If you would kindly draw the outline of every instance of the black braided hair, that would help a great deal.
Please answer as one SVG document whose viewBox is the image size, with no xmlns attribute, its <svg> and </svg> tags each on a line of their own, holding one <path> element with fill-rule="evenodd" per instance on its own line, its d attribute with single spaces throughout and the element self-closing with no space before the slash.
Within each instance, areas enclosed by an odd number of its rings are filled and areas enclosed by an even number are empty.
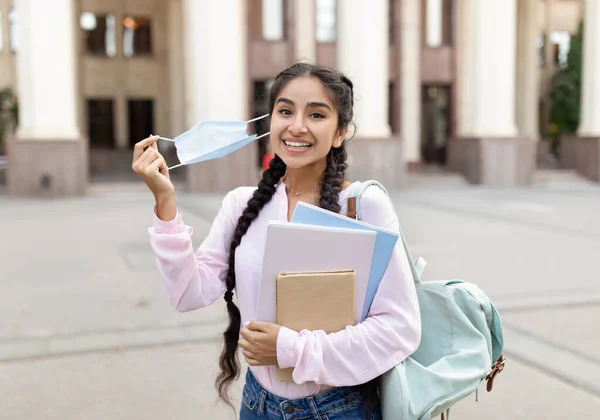
<svg viewBox="0 0 600 420">
<path fill-rule="evenodd" d="M 224 297 L 226 302 L 229 316 L 229 326 L 223 334 L 224 344 L 219 363 L 221 371 L 215 382 L 221 399 L 233 408 L 228 395 L 228 389 L 232 381 L 239 377 L 240 369 L 239 355 L 237 351 L 241 321 L 241 315 L 239 309 L 233 301 L 233 291 L 236 285 L 235 260 L 236 250 L 253 221 L 257 218 L 261 209 L 272 199 L 279 181 L 286 171 L 286 164 L 276 155 L 271 161 L 268 169 L 264 172 L 256 190 L 248 202 L 247 206 L 238 220 L 230 246 L 226 284 L 227 290 Z"/>
<path fill-rule="evenodd" d="M 237 351 L 239 334 L 241 323 L 241 315 L 233 300 L 233 291 L 236 285 L 235 266 L 235 252 L 252 223 L 258 216 L 263 207 L 272 199 L 279 181 L 285 174 L 287 168 L 283 160 L 276 155 L 265 172 L 261 181 L 238 221 L 230 247 L 229 264 L 226 281 L 227 291 L 225 295 L 230 321 L 228 328 L 223 334 L 225 343 L 220 359 L 221 374 L 217 377 L 216 383 L 220 398 L 233 408 L 228 396 L 228 389 L 232 381 L 238 378 L 240 373 L 240 365 Z M 338 71 L 304 63 L 296 63 L 279 74 L 275 79 L 269 94 L 269 109 L 272 113 L 278 94 L 288 82 L 298 77 L 316 77 L 322 82 L 335 105 L 338 113 L 338 129 L 347 129 L 352 122 L 354 98 L 352 82 Z M 339 196 L 345 179 L 347 153 L 344 141 L 340 147 L 331 149 L 327 156 L 327 163 L 321 183 L 319 207 L 338 213 L 340 212 Z M 377 401 L 377 382 L 374 380 L 361 386 L 364 393 L 368 411 Z"/>
</svg>

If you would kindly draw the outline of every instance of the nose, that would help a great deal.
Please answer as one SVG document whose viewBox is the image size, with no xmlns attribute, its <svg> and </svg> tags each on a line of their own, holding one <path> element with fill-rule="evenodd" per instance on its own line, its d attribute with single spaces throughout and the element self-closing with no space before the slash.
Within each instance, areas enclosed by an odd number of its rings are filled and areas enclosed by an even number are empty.
<svg viewBox="0 0 600 420">
<path fill-rule="evenodd" d="M 302 134 L 307 132 L 307 128 L 305 122 L 304 115 L 301 114 L 303 113 L 297 113 L 297 114 L 293 120 L 292 120 L 288 129 L 292 135 L 297 135 Z"/>
</svg>

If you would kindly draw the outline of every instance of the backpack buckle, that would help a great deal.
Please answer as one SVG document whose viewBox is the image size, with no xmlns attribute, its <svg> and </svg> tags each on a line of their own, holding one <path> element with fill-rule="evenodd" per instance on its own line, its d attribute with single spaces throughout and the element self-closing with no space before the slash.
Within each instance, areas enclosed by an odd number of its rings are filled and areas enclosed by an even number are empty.
<svg viewBox="0 0 600 420">
<path fill-rule="evenodd" d="M 494 364 L 490 373 L 486 376 L 487 384 L 487 391 L 490 392 L 492 391 L 493 387 L 494 380 L 497 374 L 503 371 L 504 367 L 505 367 L 506 359 L 502 354 Z"/>
</svg>

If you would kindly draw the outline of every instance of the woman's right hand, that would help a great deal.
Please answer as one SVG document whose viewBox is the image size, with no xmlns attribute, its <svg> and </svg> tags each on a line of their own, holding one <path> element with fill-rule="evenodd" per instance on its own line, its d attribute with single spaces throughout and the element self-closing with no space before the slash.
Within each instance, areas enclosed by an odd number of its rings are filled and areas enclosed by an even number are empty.
<svg viewBox="0 0 600 420">
<path fill-rule="evenodd" d="M 158 151 L 157 145 L 158 137 L 152 136 L 137 143 L 134 147 L 132 169 L 144 182 L 149 188 L 154 195 L 156 202 L 168 200 L 174 196 L 174 187 L 170 179 L 168 168 L 166 162 L 162 156 Z"/>
</svg>

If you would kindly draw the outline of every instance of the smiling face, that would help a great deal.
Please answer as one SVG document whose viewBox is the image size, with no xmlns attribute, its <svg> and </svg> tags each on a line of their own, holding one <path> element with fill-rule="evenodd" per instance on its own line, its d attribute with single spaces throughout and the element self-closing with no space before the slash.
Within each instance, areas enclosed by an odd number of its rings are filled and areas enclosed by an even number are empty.
<svg viewBox="0 0 600 420">
<path fill-rule="evenodd" d="M 299 169 L 314 165 L 320 166 L 326 162 L 326 157 L 332 147 L 340 147 L 348 128 L 338 129 L 338 115 L 335 105 L 329 95 L 321 81 L 315 77 L 302 76 L 289 81 L 278 94 L 271 117 L 270 136 L 272 151 L 284 161 L 288 168 Z"/>
</svg>

